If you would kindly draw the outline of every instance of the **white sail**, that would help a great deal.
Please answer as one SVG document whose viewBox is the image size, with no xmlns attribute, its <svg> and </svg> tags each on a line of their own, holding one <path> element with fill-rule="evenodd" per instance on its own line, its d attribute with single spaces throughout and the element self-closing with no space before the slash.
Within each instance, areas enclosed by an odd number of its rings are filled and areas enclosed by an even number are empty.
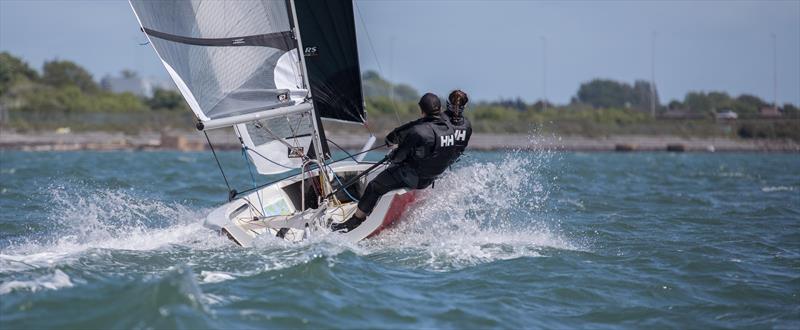
<svg viewBox="0 0 800 330">
<path fill-rule="evenodd" d="M 357 210 L 357 201 L 350 192 L 364 188 L 355 186 L 346 187 L 341 183 L 362 185 L 385 168 L 375 164 L 325 162 L 330 156 L 321 122 L 323 118 L 359 123 L 366 119 L 359 69 L 352 2 L 348 0 L 129 0 L 140 25 L 163 64 L 200 122 L 197 127 L 202 130 L 231 126 L 241 141 L 244 153 L 260 174 L 274 174 L 312 164 L 319 167 L 265 186 L 258 186 L 253 180 L 253 188 L 238 193 L 229 183 L 217 158 L 217 163 L 228 187 L 230 201 L 209 214 L 205 224 L 245 247 L 258 235 L 267 234 L 291 241 L 298 241 L 327 231 L 331 223 L 342 223 Z M 340 236 L 349 241 L 354 242 L 376 234 L 388 223 L 395 220 L 413 200 L 414 194 L 403 189 L 391 192 L 379 200 L 376 209 L 360 227 Z M 345 190 L 335 190 L 332 184 L 334 179 Z"/>
<path fill-rule="evenodd" d="M 312 117 L 311 112 L 303 112 L 285 116 L 235 125 L 236 134 L 241 138 L 243 143 L 247 148 L 247 154 L 250 159 L 260 174 L 275 174 L 302 167 L 303 158 L 311 144 L 311 139 L 313 131 Z"/>
<path fill-rule="evenodd" d="M 151 44 L 197 118 L 201 121 L 200 130 L 233 126 L 242 143 L 248 157 L 260 174 L 276 174 L 301 167 L 311 148 L 320 160 L 330 155 L 319 119 L 323 118 L 362 123 L 365 117 L 360 78 L 352 3 L 348 0 L 321 2 L 312 1 L 246 0 L 227 1 L 199 0 L 130 0 L 131 6 Z M 307 36 L 313 51 L 297 52 Z"/>
<path fill-rule="evenodd" d="M 131 5 L 143 29 L 167 70 L 197 117 L 203 122 L 240 115 L 267 111 L 295 105 L 303 101 L 308 93 L 303 87 L 302 70 L 296 55 L 297 51 L 292 35 L 286 1 L 204 1 L 200 0 L 180 1 L 164 1 L 130 0 Z"/>
</svg>

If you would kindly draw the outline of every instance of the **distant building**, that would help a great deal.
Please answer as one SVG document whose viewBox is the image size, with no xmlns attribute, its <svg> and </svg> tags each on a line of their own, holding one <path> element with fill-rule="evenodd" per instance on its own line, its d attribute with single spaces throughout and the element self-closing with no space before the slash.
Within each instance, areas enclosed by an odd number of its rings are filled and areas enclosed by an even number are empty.
<svg viewBox="0 0 800 330">
<path fill-rule="evenodd" d="M 722 110 L 721 112 L 717 112 L 715 116 L 717 120 L 734 120 L 738 119 L 738 114 L 735 112 L 731 110 Z"/>
<path fill-rule="evenodd" d="M 170 82 L 159 81 L 154 79 L 149 79 L 140 77 L 134 74 L 124 74 L 120 77 L 106 76 L 101 80 L 101 86 L 106 90 L 115 93 L 123 93 L 127 92 L 141 97 L 145 97 L 149 98 L 153 96 L 154 91 L 157 89 L 176 90 L 175 86 Z"/>
<path fill-rule="evenodd" d="M 782 114 L 777 107 L 761 107 L 759 111 L 759 115 L 762 117 L 773 118 L 782 116 Z"/>
<path fill-rule="evenodd" d="M 687 109 L 668 109 L 668 110 L 660 114 L 659 118 L 668 119 L 701 119 L 708 118 L 702 113 L 690 111 Z"/>
</svg>

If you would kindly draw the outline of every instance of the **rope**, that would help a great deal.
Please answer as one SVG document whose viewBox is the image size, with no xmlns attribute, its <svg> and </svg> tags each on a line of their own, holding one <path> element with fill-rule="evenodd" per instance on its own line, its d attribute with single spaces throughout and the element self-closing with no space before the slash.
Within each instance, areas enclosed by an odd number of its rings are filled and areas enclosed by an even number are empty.
<svg viewBox="0 0 800 330">
<path fill-rule="evenodd" d="M 333 144 L 339 149 L 343 152 L 348 155 L 348 157 L 354 160 L 354 161 L 358 163 L 358 160 L 352 155 L 347 151 L 339 145 L 330 139 L 327 139 L 327 141 L 332 143 Z"/>
<path fill-rule="evenodd" d="M 317 182 L 311 178 L 309 176 L 309 179 L 308 179 L 311 183 L 311 185 L 318 196 L 321 195 L 321 190 Z M 320 176 L 322 176 L 322 171 L 320 171 Z M 306 168 L 309 165 L 311 164 L 306 164 Z M 309 172 L 312 170 L 310 169 L 307 171 Z M 306 171 L 305 168 L 304 166 L 304 171 Z"/>
<path fill-rule="evenodd" d="M 374 136 L 374 134 L 370 128 L 368 124 L 368 123 L 367 119 L 363 116 L 360 115 L 360 117 L 363 123 L 363 125 L 371 136 Z"/>
<path fill-rule="evenodd" d="M 381 160 L 373 165 L 369 168 L 363 171 L 358 175 L 351 179 L 346 183 L 325 196 L 325 199 L 335 194 L 340 190 L 345 189 L 351 185 L 355 183 L 361 178 L 382 164 L 389 160 L 388 155 Z"/>
<path fill-rule="evenodd" d="M 244 190 L 236 194 L 238 195 L 248 193 L 253 191 L 276 183 L 287 179 L 297 175 L 298 174 L 291 174 L 286 176 L 258 186 L 251 189 Z M 365 153 L 373 151 L 382 148 L 383 148 L 387 145 L 385 144 L 378 146 L 365 151 L 354 154 L 351 156 L 356 156 Z M 345 160 L 351 157 L 344 157 L 337 160 L 331 162 L 328 164 L 333 164 Z M 363 161 L 359 164 L 364 163 Z M 313 169 L 309 169 L 309 171 L 311 170 Z M 305 171 L 305 169 L 302 170 Z"/>
<path fill-rule="evenodd" d="M 225 174 L 217 155 L 208 135 L 206 131 L 203 131 L 204 134 L 210 148 L 215 159 L 219 169 L 222 175 L 229 192 L 233 191 Z"/>
<path fill-rule="evenodd" d="M 269 134 L 273 137 L 273 139 L 278 141 L 285 145 L 287 148 L 291 149 L 296 147 L 290 144 L 282 138 L 279 137 L 271 131 L 268 127 L 259 124 L 260 128 L 262 128 Z M 296 142 L 296 138 L 295 136 L 295 140 Z M 288 121 L 288 116 L 287 119 Z"/>
<path fill-rule="evenodd" d="M 338 182 L 341 187 L 342 183 L 337 173 L 331 168 L 329 164 L 325 164 L 326 167 L 327 165 L 328 170 L 332 172 L 334 176 L 334 179 Z M 354 197 L 345 189 L 344 190 L 344 191 L 349 198 L 354 201 L 359 202 L 359 200 Z M 335 195 L 331 196 L 340 204 L 341 204 L 338 200 Z"/>
<path fill-rule="evenodd" d="M 250 158 L 247 153 L 247 148 L 243 143 L 242 146 L 242 155 L 246 162 L 249 173 L 251 177 L 253 188 L 257 187 L 257 186 L 254 174 L 253 174 L 251 162 Z M 263 208 L 263 203 L 260 196 L 260 192 L 256 191 L 256 193 L 261 211 L 262 217 L 265 213 L 265 212 Z"/>
<path fill-rule="evenodd" d="M 351 195 L 347 189 L 343 189 L 345 193 L 351 200 L 356 202 L 356 203 L 360 202 L 359 199 L 356 198 Z M 343 184 L 340 179 L 338 175 L 334 171 L 334 177 L 338 183 L 339 183 L 340 187 L 344 185 Z M 335 193 L 334 196 L 335 198 Z"/>
<path fill-rule="evenodd" d="M 251 209 L 249 210 L 253 210 L 257 213 L 262 217 L 264 217 L 264 215 L 261 210 L 260 212 L 256 207 L 250 200 L 246 198 L 242 198 L 245 202 L 251 206 Z M 252 211 L 251 214 L 252 216 Z"/>
<path fill-rule="evenodd" d="M 269 161 L 271 163 L 284 168 L 289 169 L 296 169 L 293 167 L 289 167 L 276 162 L 264 156 L 255 150 L 250 148 L 246 146 L 243 146 L 244 149 L 250 151 L 251 151 L 257 155 L 265 160 Z"/>
<path fill-rule="evenodd" d="M 246 146 L 240 136 L 239 139 L 243 149 L 251 151 L 263 159 L 271 163 L 276 165 L 290 170 L 296 168 L 286 166 L 276 162 L 264 156 L 257 151 Z M 289 148 L 293 148 L 294 147 L 281 139 L 276 137 L 268 128 L 260 125 L 258 122 L 256 128 L 263 128 L 267 133 L 271 135 L 277 140 L 285 145 Z M 237 127 L 235 125 L 234 128 L 238 135 L 241 136 Z"/>
</svg>

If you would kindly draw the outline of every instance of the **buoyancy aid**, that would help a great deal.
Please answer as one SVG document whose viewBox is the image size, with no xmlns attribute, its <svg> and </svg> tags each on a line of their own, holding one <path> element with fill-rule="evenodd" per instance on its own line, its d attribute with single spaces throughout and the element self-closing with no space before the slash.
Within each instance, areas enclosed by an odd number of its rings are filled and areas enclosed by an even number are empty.
<svg viewBox="0 0 800 330">
<path fill-rule="evenodd" d="M 459 147 L 465 138 L 465 133 L 459 133 L 447 119 L 442 120 L 430 121 L 423 124 L 430 130 L 432 139 L 425 139 L 427 152 L 421 153 L 414 153 L 412 156 L 412 164 L 418 176 L 422 179 L 434 179 L 443 173 L 460 155 L 462 149 Z"/>
<path fill-rule="evenodd" d="M 455 145 L 459 147 L 461 154 L 465 150 L 469 143 L 471 137 L 472 131 L 471 122 L 465 117 L 459 114 L 457 116 L 452 109 L 444 112 L 445 117 L 455 129 Z"/>
</svg>

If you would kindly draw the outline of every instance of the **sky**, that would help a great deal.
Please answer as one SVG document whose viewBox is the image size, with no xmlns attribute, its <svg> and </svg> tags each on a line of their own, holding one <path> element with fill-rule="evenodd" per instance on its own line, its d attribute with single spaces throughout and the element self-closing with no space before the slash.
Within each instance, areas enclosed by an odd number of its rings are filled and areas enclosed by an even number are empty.
<svg viewBox="0 0 800 330">
<path fill-rule="evenodd" d="M 652 67 L 661 102 L 683 98 L 688 91 L 724 91 L 734 95 L 750 93 L 770 101 L 774 99 L 773 65 L 777 64 L 777 102 L 800 104 L 800 0 L 773 1 L 411 1 L 357 0 L 356 13 L 361 70 L 374 69 L 391 80 L 410 84 L 421 92 L 431 91 L 442 95 L 457 87 L 467 91 L 473 100 L 492 100 L 519 97 L 529 102 L 545 98 L 554 103 L 567 103 L 575 94 L 580 84 L 595 78 L 606 78 L 632 83 L 637 79 L 650 80 Z M 45 60 L 57 59 L 72 60 L 89 69 L 97 78 L 129 68 L 145 76 L 168 79 L 165 71 L 143 35 L 127 2 L 112 0 L 98 1 L 0 0 L 0 49 L 21 57 L 38 70 Z M 773 61 L 773 33 L 777 51 L 777 62 Z"/>
</svg>

